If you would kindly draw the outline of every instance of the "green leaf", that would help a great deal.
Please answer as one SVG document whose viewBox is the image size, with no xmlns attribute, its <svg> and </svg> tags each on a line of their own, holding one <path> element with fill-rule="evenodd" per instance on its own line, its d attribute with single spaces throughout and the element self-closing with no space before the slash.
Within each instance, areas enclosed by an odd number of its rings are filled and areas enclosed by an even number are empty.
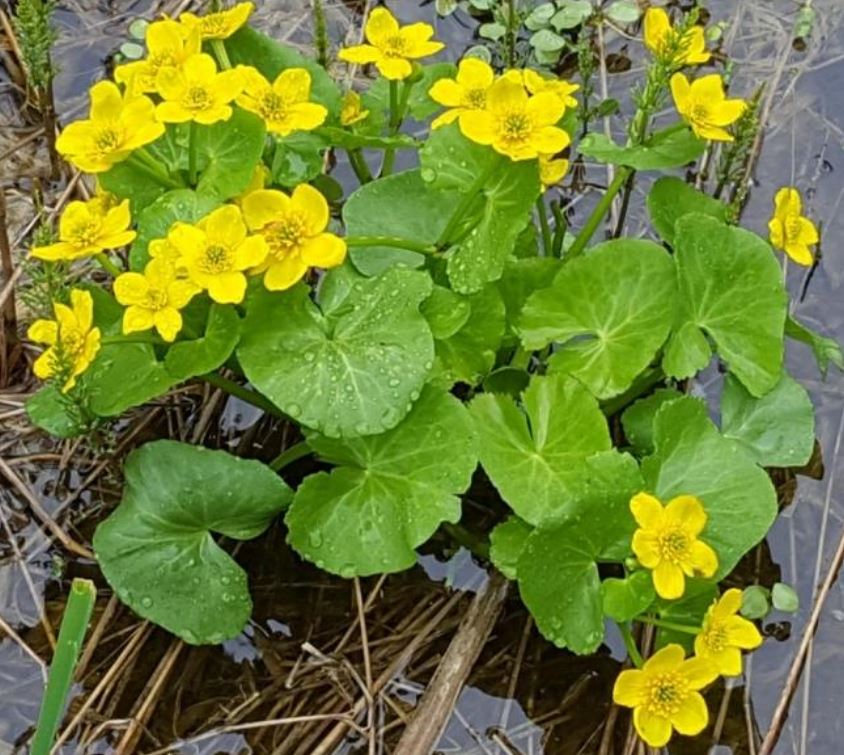
<svg viewBox="0 0 844 755">
<path fill-rule="evenodd" d="M 844 371 L 844 354 L 839 343 L 834 339 L 819 334 L 789 315 L 786 320 L 785 333 L 788 337 L 811 346 L 819 369 L 824 377 L 826 377 L 830 362 L 837 367 L 839 371 Z"/>
<path fill-rule="evenodd" d="M 744 589 L 742 596 L 742 603 L 740 612 L 745 618 L 753 620 L 766 618 L 771 609 L 770 599 L 772 594 L 767 588 L 757 585 L 753 585 Z"/>
<path fill-rule="evenodd" d="M 562 262 L 555 258 L 533 256 L 521 259 L 516 259 L 508 261 L 504 269 L 503 275 L 497 284 L 505 305 L 507 330 L 511 334 L 517 334 L 517 324 L 524 306 L 529 297 L 533 292 L 550 286 L 562 266 Z"/>
<path fill-rule="evenodd" d="M 534 376 L 522 396 L 522 409 L 510 396 L 485 394 L 476 397 L 469 406 L 478 431 L 480 459 L 485 470 L 502 497 L 519 516 L 534 526 L 565 511 L 567 500 L 582 482 L 588 456 L 612 448 L 606 421 L 595 399 L 577 381 L 557 375 L 544 377 Z"/>
<path fill-rule="evenodd" d="M 165 440 L 147 444 L 130 454 L 125 465 L 125 491 L 119 507 L 95 530 L 94 547 L 103 574 L 120 599 L 141 617 L 160 625 L 191 644 L 215 644 L 239 635 L 248 620 L 252 609 L 245 571 L 215 542 L 211 532 L 236 540 L 251 539 L 262 533 L 291 500 L 292 492 L 282 480 L 265 465 L 222 452 Z"/>
<path fill-rule="evenodd" d="M 575 28 L 587 20 L 591 15 L 593 11 L 592 4 L 587 0 L 560 0 L 557 4 L 560 9 L 550 20 L 552 26 L 559 31 L 562 30 Z"/>
<path fill-rule="evenodd" d="M 234 307 L 213 303 L 210 308 L 205 333 L 197 339 L 176 342 L 169 349 L 164 359 L 164 365 L 169 375 L 175 380 L 181 382 L 197 375 L 201 375 L 217 369 L 231 356 L 240 338 L 240 319 Z"/>
<path fill-rule="evenodd" d="M 255 66 L 271 83 L 284 70 L 291 68 L 305 68 L 311 76 L 311 100 L 324 105 L 329 111 L 330 117 L 334 118 L 339 115 L 341 104 L 341 95 L 338 86 L 321 65 L 314 60 L 304 56 L 296 49 L 280 44 L 273 39 L 249 26 L 244 26 L 225 41 L 227 52 L 233 65 L 241 64 Z"/>
<path fill-rule="evenodd" d="M 195 223 L 215 209 L 221 203 L 216 197 L 188 189 L 180 189 L 166 192 L 145 208 L 136 216 L 138 236 L 129 250 L 129 260 L 131 271 L 142 271 L 149 260 L 148 246 L 150 241 L 165 238 L 171 226 L 177 222 Z"/>
<path fill-rule="evenodd" d="M 463 298 L 469 305 L 470 313 L 465 323 L 451 336 L 435 340 L 435 361 L 430 379 L 433 384 L 449 388 L 458 381 L 473 386 L 479 384 L 495 365 L 496 353 L 503 337 L 505 314 L 503 302 L 496 286 L 488 285 L 478 293 Z"/>
<path fill-rule="evenodd" d="M 783 355 L 783 335 L 787 309 L 787 295 L 783 287 L 781 271 L 769 245 L 758 236 L 745 230 L 728 226 L 708 216 L 692 212 L 682 217 L 676 222 L 675 255 L 679 280 L 678 319 L 663 364 L 668 375 L 678 378 L 689 378 L 701 367 L 704 351 L 703 332 L 710 336 L 729 368 L 754 396 L 761 396 L 773 388 L 780 378 Z"/>
<path fill-rule="evenodd" d="M 675 312 L 676 278 L 671 257 L 658 245 L 645 240 L 618 239 L 597 246 L 587 254 L 566 264 L 549 287 L 533 294 L 524 307 L 519 325 L 523 345 L 530 350 L 541 349 L 553 341 L 560 344 L 548 364 L 552 370 L 574 375 L 598 398 L 605 399 L 620 394 L 631 385 L 635 377 L 651 363 L 670 331 Z"/>
<path fill-rule="evenodd" d="M 363 185 L 350 195 L 343 208 L 343 218 L 348 236 L 389 236 L 402 238 L 433 246 L 446 226 L 449 216 L 459 199 L 454 191 L 438 191 L 425 184 L 418 169 L 395 174 Z M 396 264 L 418 267 L 424 265 L 425 255 L 415 252 L 393 247 L 352 247 L 349 252 L 352 261 L 358 270 L 368 276 L 377 275 Z"/>
<path fill-rule="evenodd" d="M 771 600 L 774 608 L 780 611 L 791 613 L 796 613 L 799 609 L 800 602 L 799 597 L 793 588 L 785 583 L 778 582 L 773 585 L 771 592 Z"/>
<path fill-rule="evenodd" d="M 529 39 L 529 44 L 538 51 L 545 53 L 559 53 L 566 45 L 566 40 L 562 37 L 549 29 L 543 28 L 531 35 Z"/>
<path fill-rule="evenodd" d="M 284 187 L 294 187 L 299 184 L 310 181 L 322 173 L 324 160 L 324 152 L 328 146 L 324 138 L 312 133 L 295 132 L 287 137 L 276 139 L 271 170 L 272 178 L 272 183 Z"/>
<path fill-rule="evenodd" d="M 726 223 L 728 210 L 725 204 L 696 189 L 684 181 L 675 177 L 668 176 L 657 179 L 647 196 L 647 206 L 652 224 L 662 239 L 673 246 L 676 220 L 690 213 L 699 213 L 707 215 Z"/>
<path fill-rule="evenodd" d="M 645 612 L 653 602 L 656 596 L 651 575 L 649 571 L 638 571 L 625 578 L 610 578 L 603 581 L 601 586 L 603 610 L 605 615 L 617 622 L 627 622 Z"/>
<path fill-rule="evenodd" d="M 532 9 L 524 21 L 524 26 L 531 31 L 536 31 L 548 25 L 551 19 L 554 15 L 556 11 L 555 5 L 551 2 L 544 2 Z"/>
<path fill-rule="evenodd" d="M 516 516 L 511 516 L 495 527 L 490 534 L 490 558 L 494 566 L 510 580 L 517 580 L 517 564 L 527 539 L 533 530 L 531 526 Z"/>
<path fill-rule="evenodd" d="M 639 170 L 656 170 L 683 166 L 698 159 L 704 152 L 706 142 L 697 138 L 688 128 L 680 130 L 669 129 L 656 133 L 642 146 L 620 146 L 602 133 L 589 133 L 579 142 L 578 149 L 581 154 L 594 158 L 600 162 L 626 166 Z"/>
<path fill-rule="evenodd" d="M 625 435 L 637 455 L 642 456 L 652 454 L 654 450 L 653 433 L 654 418 L 663 404 L 683 397 L 683 393 L 674 389 L 662 388 L 655 391 L 650 396 L 636 401 L 623 412 L 621 420 Z"/>
<path fill-rule="evenodd" d="M 527 538 L 516 567 L 521 597 L 534 618 L 541 634 L 560 648 L 568 648 L 579 654 L 587 654 L 595 651 L 603 639 L 604 634 L 601 586 L 596 561 L 597 546 L 593 540 L 596 530 L 593 524 L 580 521 L 570 521 L 552 529 L 537 529 Z"/>
<path fill-rule="evenodd" d="M 456 398 L 427 386 L 409 414 L 395 428 L 379 435 L 347 440 L 336 440 L 309 433 L 308 442 L 321 458 L 338 466 L 329 473 L 322 472 L 309 476 L 299 487 L 285 521 L 289 529 L 288 541 L 298 553 L 327 571 L 348 577 L 400 571 L 416 564 L 415 548 L 427 541 L 442 521 L 455 522 L 460 518 L 460 495 L 468 486 L 477 463 L 476 442 L 468 412 Z"/>
<path fill-rule="evenodd" d="M 196 125 L 197 166 L 199 171 L 198 191 L 224 200 L 238 195 L 247 187 L 254 173 L 255 167 L 261 159 L 265 142 L 266 131 L 263 120 L 255 114 L 236 108 L 230 119 L 208 126 Z"/>
<path fill-rule="evenodd" d="M 308 287 L 302 284 L 282 293 L 272 293 L 258 287 L 249 296 L 241 341 L 237 353 L 246 376 L 254 386 L 296 421 L 331 437 L 346 437 L 378 433 L 393 427 L 409 412 L 413 401 L 417 399 L 433 363 L 434 352 L 433 337 L 418 305 L 430 294 L 432 282 L 426 273 L 393 267 L 376 278 L 362 279 L 342 291 L 323 310 L 310 300 Z"/>
<path fill-rule="evenodd" d="M 529 383 L 529 374 L 526 370 L 505 366 L 494 370 L 483 380 L 483 390 L 487 393 L 499 393 L 508 394 L 516 397 L 526 389 Z"/>
<path fill-rule="evenodd" d="M 478 35 L 482 38 L 496 41 L 502 38 L 507 33 L 507 28 L 501 23 L 482 23 L 478 28 Z"/>
<path fill-rule="evenodd" d="M 350 131 L 344 128 L 334 127 L 321 127 L 318 135 L 333 146 L 348 149 L 364 148 L 381 149 L 389 148 L 396 149 L 418 149 L 419 144 L 412 136 L 405 134 L 399 134 L 392 136 L 387 136 L 368 133 L 362 133 Z M 371 109 L 372 105 L 368 105 L 365 109 Z M 365 125 L 369 126 L 369 117 Z"/>
<path fill-rule="evenodd" d="M 455 123 L 435 130 L 420 152 L 421 176 L 434 189 L 465 192 L 473 185 L 477 176 L 487 171 L 491 162 L 495 166 L 472 212 L 467 213 L 469 220 L 464 230 L 466 235 L 448 251 L 447 273 L 453 289 L 460 293 L 476 293 L 487 283 L 500 279 L 506 262 L 513 252 L 518 238 L 530 221 L 534 201 L 540 194 L 537 161 L 513 162 L 490 149 L 470 142 L 461 135 Z"/>
<path fill-rule="evenodd" d="M 708 518 L 701 538 L 717 550 L 719 567 L 714 579 L 720 579 L 731 572 L 741 557 L 764 538 L 777 516 L 776 493 L 768 475 L 749 458 L 732 439 L 722 437 L 709 418 L 704 404 L 689 396 L 663 405 L 657 414 L 654 425 L 655 452 L 641 463 L 647 490 L 652 492 L 664 502 L 684 493 L 700 498 Z"/>
<path fill-rule="evenodd" d="M 681 598 L 676 600 L 658 600 L 658 612 L 661 618 L 665 621 L 694 628 L 701 627 L 706 613 L 718 596 L 718 586 L 714 582 L 697 579 L 687 579 L 685 592 Z M 656 649 L 672 643 L 680 644 L 690 655 L 693 650 L 694 635 L 687 632 L 658 628 L 656 638 Z"/>
<path fill-rule="evenodd" d="M 471 306 L 468 298 L 455 293 L 449 289 L 438 285 L 434 285 L 431 295 L 425 300 L 420 308 L 427 321 L 435 339 L 446 339 L 458 332 L 468 320 L 471 313 Z"/>
<path fill-rule="evenodd" d="M 771 391 L 760 398 L 753 397 L 733 375 L 727 375 L 721 400 L 721 428 L 724 436 L 732 438 L 745 448 L 757 463 L 766 467 L 796 467 L 806 465 L 813 454 L 815 439 L 814 410 L 811 399 L 803 387 L 784 371 L 780 379 Z"/>
<path fill-rule="evenodd" d="M 637 3 L 633 0 L 615 0 L 605 11 L 606 15 L 614 22 L 625 25 L 634 23 L 640 19 L 641 11 Z"/>
<path fill-rule="evenodd" d="M 55 385 L 46 384 L 26 401 L 25 406 L 27 416 L 32 423 L 57 438 L 72 438 L 84 434 L 88 428 L 83 408 L 76 405 L 72 395 L 63 395 Z"/>
</svg>

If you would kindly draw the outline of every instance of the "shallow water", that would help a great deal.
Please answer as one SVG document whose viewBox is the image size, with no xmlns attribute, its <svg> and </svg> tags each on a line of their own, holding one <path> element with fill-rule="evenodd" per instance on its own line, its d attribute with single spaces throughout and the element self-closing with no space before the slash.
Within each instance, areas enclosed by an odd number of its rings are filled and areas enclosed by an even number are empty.
<svg viewBox="0 0 844 755">
<path fill-rule="evenodd" d="M 844 143 L 844 7 L 840 0 L 816 0 L 817 22 L 804 51 L 792 50 L 790 38 L 798 4 L 789 0 L 721 0 L 708 3 L 714 21 L 732 20 L 724 33 L 735 65 L 732 92 L 748 96 L 761 82 L 773 88 L 771 116 L 744 223 L 764 235 L 775 191 L 787 183 L 802 189 L 810 215 L 822 222 L 824 257 L 803 295 L 805 270 L 783 265 L 796 316 L 820 330 L 844 340 L 844 256 L 836 243 L 844 237 L 842 150 Z M 279 697 L 300 695 L 311 705 L 318 699 L 296 690 L 297 662 L 309 669 L 302 677 L 315 684 L 311 656 L 299 656 L 302 642 L 330 649 L 349 624 L 355 610 L 350 585 L 297 564 L 276 533 L 242 549 L 250 568 L 256 604 L 254 622 L 243 636 L 218 648 L 185 651 L 150 724 L 151 733 L 134 752 L 150 752 L 186 732 L 200 731 L 258 691 L 277 684 Z M 596 753 L 622 648 L 610 637 L 605 653 L 586 661 L 555 650 L 532 633 L 519 653 L 527 618 L 514 599 L 499 621 L 439 746 L 442 753 Z M 696 743 L 679 742 L 670 752 L 704 753 L 717 741 L 716 753 L 755 753 L 748 730 L 766 731 L 809 615 L 815 587 L 822 579 L 844 529 L 840 444 L 844 433 L 844 376 L 833 373 L 823 382 L 807 347 L 790 345 L 789 369 L 809 387 L 816 405 L 826 475 L 820 481 L 798 476 L 793 500 L 744 574 L 768 584 L 779 578 L 797 587 L 802 605 L 797 616 L 773 615 L 767 624 L 771 637 L 749 660 L 745 676 L 729 694 L 722 732 L 713 740 L 712 728 Z M 94 573 L 90 565 L 56 563 L 57 556 L 9 489 L 0 489 L 1 524 L 15 533 L 14 543 L 0 530 L 0 615 L 47 658 L 38 624 L 44 607 L 57 627 L 64 576 Z M 826 602 L 812 652 L 776 752 L 833 755 L 842 750 L 841 680 L 844 676 L 844 595 L 838 582 Z M 84 93 L 125 38 L 128 19 L 158 12 L 159 2 L 60 2 L 56 109 L 66 120 L 84 105 Z M 389 578 L 369 617 L 371 641 L 398 633 L 401 619 L 391 607 L 435 606 L 455 587 L 473 592 L 483 576 L 464 550 L 449 558 L 435 542 L 410 573 Z M 4 753 L 33 724 L 42 687 L 41 669 L 9 639 L 0 640 L 0 753 Z M 259 4 L 258 23 L 276 36 L 307 45 L 310 15 L 301 0 L 271 0 Z M 428 19 L 453 53 L 470 44 L 474 23 L 459 12 L 445 21 L 435 17 L 433 3 L 389 3 L 402 20 Z M 444 632 L 388 689 L 400 708 L 408 710 L 448 639 Z M 147 644 L 110 716 L 124 717 L 170 642 L 164 634 L 156 631 Z M 68 470 L 58 479 L 51 461 L 20 466 L 51 512 L 79 482 L 79 474 Z M 172 750 L 183 753 L 264 752 L 285 745 L 289 730 L 258 741 L 233 732 Z M 248 441 L 256 419 L 249 409 L 230 401 L 210 441 L 226 448 Z M 609 92 L 625 103 L 640 69 L 640 43 L 608 34 L 608 49 L 633 59 L 630 71 L 609 75 Z M 91 516 L 119 490 L 119 480 L 108 477 L 82 496 L 80 509 Z M 353 11 L 338 2 L 327 4 L 332 40 L 338 40 L 358 23 Z M 323 666 L 334 700 L 357 693 L 347 670 L 337 663 Z M 199 415 L 189 407 L 165 412 L 154 432 L 167 432 L 182 419 L 189 430 Z M 121 634 L 115 634 L 98 653 L 92 680 L 96 682 L 120 648 Z M 118 725 L 97 735 L 91 752 L 109 752 L 122 733 Z M 0 78 L 0 114 L 17 128 L 9 85 Z M 38 162 L 16 154 L 5 167 L 13 175 L 29 175 Z M 23 195 L 9 199 L 21 228 L 29 205 Z M 0 423 L 0 451 L 7 460 L 26 451 L 19 445 L 6 450 Z M 606 180 L 605 168 L 592 165 L 587 176 L 598 184 Z M 627 232 L 644 232 L 644 217 L 633 213 Z M 703 392 L 717 392 L 719 379 L 716 374 L 699 385 Z M 109 632 L 130 628 L 131 617 L 122 613 Z M 338 751 L 367 751 L 363 744 L 350 738 Z M 721 688 L 709 696 L 713 714 L 725 698 Z M 522 657 L 512 696 L 508 696 L 516 657 Z M 396 714 L 382 704 L 378 711 L 387 724 Z M 586 208 L 576 206 L 572 223 L 580 223 Z M 360 652 L 349 650 L 349 659 L 360 668 Z M 620 134 L 623 121 L 613 117 L 611 125 Z M 465 600 L 450 613 L 456 623 Z M 618 752 L 622 752 L 623 728 L 618 726 Z M 25 178 L 16 184 L 26 192 L 30 184 Z M 365 580 L 364 595 L 375 585 Z M 644 197 L 640 186 L 634 206 Z M 80 751 L 72 742 L 64 751 Z M 271 707 L 258 708 L 266 718 Z"/>
</svg>

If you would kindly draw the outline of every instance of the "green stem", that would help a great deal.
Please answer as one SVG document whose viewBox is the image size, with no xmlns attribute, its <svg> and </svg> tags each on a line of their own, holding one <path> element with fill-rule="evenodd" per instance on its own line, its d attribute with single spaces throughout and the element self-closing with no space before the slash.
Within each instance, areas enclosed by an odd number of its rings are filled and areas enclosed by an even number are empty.
<svg viewBox="0 0 844 755">
<path fill-rule="evenodd" d="M 470 531 L 461 525 L 444 522 L 443 528 L 455 542 L 464 547 L 483 560 L 489 560 L 490 546 L 489 542 L 480 538 Z"/>
<path fill-rule="evenodd" d="M 498 164 L 498 160 L 490 160 L 488 164 L 463 195 L 462 199 L 448 221 L 437 241 L 436 246 L 441 249 L 446 247 L 467 211 L 483 188 Z"/>
<path fill-rule="evenodd" d="M 652 625 L 660 628 L 692 635 L 696 635 L 700 633 L 702 627 L 696 627 L 662 620 L 645 616 L 641 616 L 634 619 L 639 622 Z"/>
<path fill-rule="evenodd" d="M 509 363 L 509 366 L 518 369 L 528 370 L 527 369 L 530 363 L 532 352 L 523 347 L 519 346 L 514 353 Z"/>
<path fill-rule="evenodd" d="M 101 345 L 112 345 L 145 344 L 154 345 L 163 345 L 167 342 L 152 333 L 147 334 L 139 333 L 126 336 L 103 336 L 101 339 Z"/>
<path fill-rule="evenodd" d="M 619 167 L 615 177 L 588 219 L 565 256 L 567 260 L 572 259 L 580 255 L 584 250 L 611 207 L 612 201 L 625 184 L 631 172 L 629 167 Z"/>
<path fill-rule="evenodd" d="M 108 255 L 104 253 L 96 254 L 96 261 L 111 275 L 116 278 L 124 272 L 121 268 L 112 261 Z"/>
<path fill-rule="evenodd" d="M 217 373 L 207 373 L 199 377 L 204 381 L 257 408 L 261 409 L 267 413 L 282 419 L 289 419 L 286 415 L 271 402 L 261 394 L 245 387 Z"/>
<path fill-rule="evenodd" d="M 31 755 L 48 755 L 53 745 L 55 736 L 63 716 L 74 673 L 96 599 L 96 590 L 93 582 L 83 579 L 74 579 L 71 588 L 61 625 L 35 732 L 31 746 Z"/>
<path fill-rule="evenodd" d="M 629 657 L 637 668 L 641 668 L 644 662 L 628 625 L 621 623 L 616 623 L 624 641 Z"/>
<path fill-rule="evenodd" d="M 553 240 L 547 214 L 547 208 L 544 200 L 544 196 L 540 195 L 536 201 L 536 207 L 542 236 L 544 252 L 545 256 L 551 256 L 553 247 Z"/>
<path fill-rule="evenodd" d="M 191 121 L 189 135 L 189 180 L 192 186 L 196 186 L 197 182 L 197 173 L 198 127 L 196 121 Z"/>
<path fill-rule="evenodd" d="M 555 223 L 554 233 L 552 245 L 552 257 L 558 257 L 562 256 L 562 250 L 567 228 L 567 220 L 560 207 L 559 202 L 553 201 L 551 205 L 552 214 L 554 215 Z"/>
<path fill-rule="evenodd" d="M 405 249 L 428 255 L 436 255 L 438 250 L 433 246 L 407 239 L 387 236 L 352 236 L 344 238 L 348 247 L 360 247 L 383 246 Z"/>
<path fill-rule="evenodd" d="M 399 98 L 399 82 L 395 80 L 389 80 L 389 87 L 390 118 L 389 127 L 389 136 L 396 136 L 399 132 L 404 117 L 413 83 L 403 82 L 401 96 Z M 395 158 L 395 148 L 389 146 L 385 151 L 380 176 L 386 176 L 392 172 Z"/>
<path fill-rule="evenodd" d="M 140 148 L 131 154 L 128 160 L 135 168 L 160 185 L 169 189 L 179 188 L 183 188 L 182 184 L 172 178 L 163 168 L 158 161 L 153 158 L 144 148 Z"/>
<path fill-rule="evenodd" d="M 211 47 L 216 57 L 221 69 L 228 70 L 232 68 L 231 62 L 227 53 L 224 41 L 221 39 L 214 39 L 210 41 Z"/>
<path fill-rule="evenodd" d="M 302 441 L 286 449 L 277 456 L 269 465 L 274 471 L 278 471 L 292 463 L 312 453 L 312 450 L 306 441 Z"/>
<path fill-rule="evenodd" d="M 363 154 L 359 148 L 349 148 L 347 152 L 350 164 L 358 179 L 361 185 L 372 181 L 373 177 Z"/>
<path fill-rule="evenodd" d="M 601 403 L 601 410 L 609 417 L 625 408 L 634 401 L 662 381 L 665 377 L 663 370 L 658 366 L 649 368 L 638 376 L 628 390 L 621 394 Z"/>
</svg>

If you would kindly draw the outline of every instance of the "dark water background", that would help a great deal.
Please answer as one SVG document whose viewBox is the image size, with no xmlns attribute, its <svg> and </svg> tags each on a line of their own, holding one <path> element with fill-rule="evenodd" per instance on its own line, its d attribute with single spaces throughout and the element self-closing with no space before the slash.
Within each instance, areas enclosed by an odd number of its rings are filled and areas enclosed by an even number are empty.
<svg viewBox="0 0 844 755">
<path fill-rule="evenodd" d="M 795 316 L 821 331 L 844 340 L 844 205 L 844 117 L 844 0 L 816 0 L 817 20 L 804 49 L 795 49 L 790 36 L 800 3 L 789 0 L 713 0 L 707 3 L 713 22 L 727 22 L 724 45 L 734 63 L 732 93 L 747 97 L 763 82 L 772 92 L 770 117 L 744 224 L 765 236 L 774 193 L 783 185 L 798 186 L 823 233 L 822 262 L 806 287 L 806 270 L 782 262 Z M 792 504 L 783 511 L 749 575 L 767 583 L 778 578 L 795 586 L 802 601 L 798 615 L 773 614 L 768 621 L 769 640 L 747 662 L 746 673 L 730 692 L 723 734 L 711 753 L 749 753 L 748 726 L 766 730 L 811 609 L 813 594 L 844 531 L 844 506 L 840 448 L 844 427 L 844 377 L 833 371 L 824 382 L 807 347 L 789 344 L 788 367 L 810 390 L 817 409 L 818 432 L 826 473 L 820 481 L 798 476 Z M 504 722 L 515 753 L 592 753 L 597 745 L 588 735 L 605 714 L 609 689 L 623 652 L 611 636 L 605 655 L 588 663 L 546 647 L 538 639 L 531 691 L 506 699 L 508 674 L 483 665 L 501 641 L 519 635 L 526 619 L 514 604 L 503 618 L 479 671 L 461 697 L 440 749 L 444 753 L 506 754 L 508 750 L 490 735 Z M 844 751 L 844 594 L 837 583 L 825 604 L 813 650 L 776 752 L 780 755 L 835 755 Z M 104 66 L 126 38 L 129 20 L 158 10 L 152 2 L 72 0 L 60 3 L 56 17 L 60 34 L 54 54 L 60 71 L 54 87 L 58 113 L 65 123 L 84 109 L 87 86 L 103 76 Z M 27 564 L 24 570 L 5 533 L 0 530 L 0 616 L 22 633 L 37 625 L 45 604 L 54 606 L 53 624 L 58 624 L 61 567 L 43 535 L 25 516 L 26 506 L 10 490 L 0 488 L 0 506 Z M 262 630 L 295 646 L 309 633 L 306 607 L 317 584 L 330 621 L 348 624 L 349 584 L 305 572 L 299 583 L 257 577 L 256 591 L 278 594 L 255 613 Z M 5 754 L 35 719 L 42 688 L 41 671 L 10 639 L 0 640 L 0 755 Z M 388 580 L 397 590 L 437 593 L 454 586 L 475 589 L 482 576 L 464 551 L 445 563 L 436 555 L 424 555 L 413 573 Z M 258 1 L 257 24 L 278 38 L 306 46 L 310 37 L 310 13 L 303 0 Z M 389 4 L 403 21 L 422 19 L 434 24 L 452 59 L 473 42 L 475 23 L 460 12 L 447 19 L 437 19 L 432 4 L 405 0 Z M 629 113 L 629 92 L 643 71 L 641 42 L 608 32 L 607 49 L 630 62 L 629 70 L 608 75 L 609 91 Z M 206 656 L 223 677 L 238 678 L 246 663 L 261 667 L 263 655 L 251 632 Z M 15 180 L 32 168 L 25 153 L 8 158 L 2 177 L 20 189 L 10 208 L 20 230 L 30 217 L 26 181 Z M 0 76 L 0 152 L 18 137 L 20 125 L 9 80 Z M 232 401 L 224 414 L 217 436 L 221 445 L 235 445 L 255 420 L 248 409 Z M 48 462 L 30 469 L 29 480 L 42 499 L 55 510 L 58 496 L 54 468 Z M 335 44 L 360 23 L 354 8 L 327 2 L 330 33 Z M 250 752 L 242 734 L 230 734 L 178 752 Z M 635 235 L 647 232 L 642 208 L 646 185 L 641 184 L 635 194 L 627 233 Z M 549 735 L 547 717 L 534 712 L 571 704 Z M 714 374 L 701 380 L 697 391 L 715 396 L 721 379 Z M 111 488 L 82 495 L 83 508 L 114 492 L 115 480 Z M 706 740 L 673 748 L 671 752 L 708 752 Z M 587 178 L 605 184 L 605 167 L 587 165 Z M 573 209 L 572 225 L 582 223 L 591 197 Z M 71 490 L 80 476 L 72 470 L 61 482 Z M 0 406 L 0 453 L 4 453 L 3 426 L 6 408 Z M 412 699 L 420 688 L 407 678 L 404 693 Z M 197 702 L 217 692 L 191 688 Z M 620 135 L 624 121 L 615 115 L 610 126 Z M 709 702 L 715 716 L 723 691 Z M 108 740 L 103 739 L 95 751 L 109 752 Z M 583 695 L 577 686 L 585 679 L 590 685 Z M 336 176 L 350 175 L 340 163 Z M 355 751 L 355 744 L 347 742 L 341 750 Z"/>
</svg>

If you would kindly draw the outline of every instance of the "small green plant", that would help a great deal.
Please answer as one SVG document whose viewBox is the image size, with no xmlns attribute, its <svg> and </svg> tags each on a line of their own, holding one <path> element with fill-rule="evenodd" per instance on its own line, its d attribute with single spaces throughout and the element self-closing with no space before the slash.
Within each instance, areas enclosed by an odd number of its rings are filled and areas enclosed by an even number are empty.
<svg viewBox="0 0 844 755">
<path fill-rule="evenodd" d="M 643 38 L 652 55 L 623 144 L 590 130 L 574 84 L 526 66 L 498 70 L 475 56 L 453 64 L 423 62 L 444 48 L 425 23 L 402 27 L 385 7 L 371 11 L 364 44 L 339 50 L 338 58 L 378 72 L 366 92 L 344 92 L 321 65 L 249 27 L 250 2 L 223 11 L 155 21 L 146 29 L 147 57 L 128 61 L 91 89 L 91 115 L 64 128 L 56 146 L 71 163 L 98 178 L 99 194 L 66 207 L 56 238 L 39 240 L 30 253 L 49 265 L 96 261 L 111 285 L 79 284 L 29 329 L 30 339 L 47 346 L 34 371 L 50 383 L 27 404 L 31 420 L 61 436 L 117 416 L 190 380 L 201 379 L 297 426 L 304 438 L 268 464 L 169 440 L 146 443 L 127 457 L 123 501 L 97 528 L 93 543 L 102 572 L 123 603 L 191 643 L 219 643 L 242 632 L 252 610 L 247 574 L 214 538 L 254 539 L 282 516 L 289 543 L 302 558 L 345 578 L 403 571 L 416 563 L 418 549 L 442 527 L 514 580 L 541 633 L 559 647 L 585 655 L 599 649 L 607 618 L 618 624 L 634 667 L 617 678 L 615 700 L 634 711 L 637 731 L 652 747 L 703 730 L 709 716 L 699 691 L 718 676 L 741 673 L 743 654 L 763 641 L 744 604 L 760 598 L 718 585 L 766 535 L 778 515 L 776 494 L 765 467 L 800 467 L 814 447 L 814 410 L 805 389 L 786 372 L 783 358 L 786 335 L 813 345 L 821 368 L 843 362 L 839 347 L 790 318 L 776 248 L 800 264 L 812 264 L 818 235 L 793 186 L 778 191 L 767 239 L 737 226 L 729 206 L 670 174 L 700 160 L 712 142 L 743 145 L 747 102 L 726 94 L 720 73 L 694 74 L 711 57 L 694 13 L 673 23 L 664 9 L 647 12 Z M 576 154 L 615 166 L 615 179 L 579 228 L 568 229 L 556 204 L 549 219 L 545 200 Z M 646 196 L 651 238 L 625 237 L 622 220 L 608 241 L 595 241 L 617 195 L 630 192 L 638 172 L 659 173 Z M 455 529 L 479 463 L 508 512 L 488 533 Z M 706 404 L 687 393 L 688 382 L 715 360 L 726 372 L 715 423 Z M 329 151 L 345 150 L 360 183 L 348 196 L 324 171 Z M 291 463 L 314 454 L 322 464 L 293 490 L 282 479 Z M 655 656 L 645 661 L 632 637 L 637 623 L 657 627 Z M 401 133 L 405 118 L 431 124 L 423 139 Z M 769 593 L 775 605 L 794 608 L 794 596 L 782 585 Z M 415 168 L 393 172 L 398 150 L 416 155 Z M 604 11 L 619 24 L 634 10 L 622 1 Z M 670 100 L 679 116 L 659 127 L 654 119 Z M 69 415 L 63 397 L 79 398 L 84 421 Z M 581 43 L 581 71 L 592 75 Z"/>
</svg>

